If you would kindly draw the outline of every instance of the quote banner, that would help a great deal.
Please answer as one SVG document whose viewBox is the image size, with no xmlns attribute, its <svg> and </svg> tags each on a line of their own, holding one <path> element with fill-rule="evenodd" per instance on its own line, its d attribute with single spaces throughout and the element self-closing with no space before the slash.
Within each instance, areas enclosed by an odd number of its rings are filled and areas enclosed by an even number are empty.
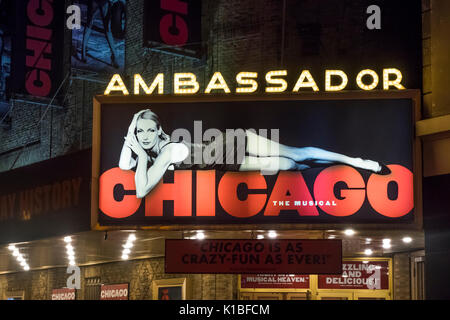
<svg viewBox="0 0 450 320">
<path fill-rule="evenodd" d="M 172 273 L 262 273 L 272 273 L 321 274 L 340 274 L 342 267 L 342 240 L 215 240 L 191 240 L 167 239 L 165 243 L 165 273 Z"/>
</svg>

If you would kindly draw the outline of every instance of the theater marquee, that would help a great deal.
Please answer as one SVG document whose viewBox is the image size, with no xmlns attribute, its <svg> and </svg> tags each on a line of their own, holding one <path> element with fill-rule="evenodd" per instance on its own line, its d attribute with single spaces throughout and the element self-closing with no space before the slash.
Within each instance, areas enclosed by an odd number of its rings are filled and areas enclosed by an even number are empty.
<svg viewBox="0 0 450 320">
<path fill-rule="evenodd" d="M 189 225 L 226 228 L 231 225 L 268 224 L 289 227 L 313 224 L 319 228 L 341 223 L 371 226 L 386 224 L 413 227 L 421 225 L 420 201 L 415 200 L 420 187 L 413 173 L 420 167 L 420 162 L 415 160 L 418 146 L 414 139 L 414 124 L 418 117 L 419 91 L 403 90 L 394 92 L 338 93 L 266 96 L 180 97 L 154 96 L 97 96 L 94 101 L 92 228 L 99 230 L 121 227 L 157 228 L 162 227 L 174 229 Z"/>
<path fill-rule="evenodd" d="M 370 91 L 377 89 L 388 90 L 406 90 L 402 83 L 403 77 L 401 70 L 394 68 L 385 68 L 381 70 L 382 80 L 376 71 L 369 69 L 364 69 L 355 74 L 354 79 L 350 79 L 346 72 L 342 70 L 324 70 L 324 84 L 318 84 L 310 70 L 302 70 L 298 75 L 296 82 L 292 84 L 287 83 L 288 70 L 275 70 L 269 71 L 262 76 L 255 72 L 240 72 L 236 74 L 234 81 L 225 78 L 220 71 L 214 73 L 209 80 L 205 88 L 201 87 L 196 75 L 190 72 L 173 74 L 173 94 L 177 95 L 214 94 L 230 94 L 234 92 L 238 94 L 252 94 L 256 92 L 264 92 L 268 94 L 277 94 L 291 91 L 295 93 L 311 91 L 315 92 L 322 91 L 333 92 L 345 90 L 350 81 L 355 81 L 359 90 Z M 171 76 L 163 73 L 158 73 L 151 82 L 145 81 L 139 73 L 134 75 L 132 91 L 134 95 L 144 94 L 149 95 L 159 95 L 168 93 L 164 85 L 165 79 Z M 130 91 L 125 84 L 120 74 L 114 74 L 105 90 L 104 95 L 116 94 L 129 95 Z"/>
</svg>

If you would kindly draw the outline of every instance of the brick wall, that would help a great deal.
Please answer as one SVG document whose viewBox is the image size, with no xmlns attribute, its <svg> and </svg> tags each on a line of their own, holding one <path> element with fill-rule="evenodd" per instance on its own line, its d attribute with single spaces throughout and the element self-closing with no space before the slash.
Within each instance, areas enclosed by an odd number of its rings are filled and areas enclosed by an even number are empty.
<svg viewBox="0 0 450 320">
<path fill-rule="evenodd" d="M 321 70 L 326 66 L 341 67 L 349 53 L 348 48 L 360 48 L 353 66 L 347 66 L 349 75 L 367 63 L 373 49 L 365 41 L 361 26 L 365 24 L 365 15 L 360 12 L 357 2 L 334 8 L 321 6 L 315 1 L 286 0 L 286 11 L 283 15 L 283 0 L 248 0 L 202 1 L 202 38 L 205 44 L 205 54 L 203 60 L 185 58 L 143 48 L 142 25 L 144 0 L 127 0 L 127 24 L 125 42 L 125 81 L 128 85 L 134 73 L 140 73 L 148 82 L 159 72 L 166 74 L 165 83 L 166 92 L 172 92 L 173 82 L 170 75 L 176 72 L 194 72 L 203 91 L 212 74 L 218 70 L 222 73 L 230 87 L 234 87 L 236 74 L 241 71 L 259 72 L 261 78 L 265 72 L 282 67 L 289 70 L 287 79 L 290 84 L 297 79 L 299 70 L 306 67 Z M 63 109 L 50 108 L 41 123 L 37 123 L 43 114 L 44 106 L 21 103 L 16 103 L 12 112 L 12 126 L 10 130 L 0 129 L 0 172 L 90 147 L 92 135 L 92 97 L 103 92 L 112 74 L 97 75 L 96 82 L 75 79 L 65 87 L 67 95 L 63 101 L 55 102 L 63 105 Z M 437 112 L 432 112 L 430 67 L 431 59 L 429 54 L 432 43 L 429 36 L 430 28 L 424 28 L 424 87 L 426 91 L 424 97 L 424 115 L 429 116 Z M 66 32 L 64 55 L 65 75 L 70 71 L 71 46 L 70 32 Z M 313 13 L 319 13 L 331 22 L 316 31 L 316 21 Z M 429 26 L 429 0 L 424 0 L 424 25 Z M 308 56 L 308 66 L 303 65 L 299 56 Z M 317 82 L 323 82 L 319 73 L 315 77 Z M 285 20 L 283 37 L 283 16 Z"/>
<path fill-rule="evenodd" d="M 450 48 L 450 43 L 447 32 L 450 26 L 450 5 L 448 1 L 444 0 L 422 0 L 422 23 L 423 67 L 423 118 L 432 118 L 450 114 L 450 99 L 447 95 L 450 66 L 450 62 L 448 56 L 448 52 Z"/>
<path fill-rule="evenodd" d="M 204 300 L 212 300 L 216 299 L 225 300 L 236 299 L 237 281 L 237 276 L 233 275 L 169 274 L 164 274 L 164 258 L 125 261 L 81 267 L 81 289 L 77 291 L 77 299 L 84 300 L 86 290 L 86 278 L 99 277 L 102 284 L 129 283 L 129 300 L 151 300 L 153 296 L 153 281 L 172 278 L 187 278 L 187 299 Z M 52 289 L 65 287 L 68 276 L 65 268 L 54 268 L 45 270 L 0 275 L 0 298 L 10 292 L 25 291 L 25 300 L 42 300 L 51 299 Z"/>
<path fill-rule="evenodd" d="M 422 115 L 424 118 L 428 118 L 432 116 L 432 84 L 431 61 L 431 15 L 430 0 L 422 0 L 422 50 L 423 78 L 423 100 Z"/>
<path fill-rule="evenodd" d="M 134 73 L 141 73 L 146 80 L 156 75 L 155 70 L 168 75 L 189 70 L 197 75 L 201 88 L 205 88 L 213 72 L 220 70 L 231 87 L 235 80 L 236 73 L 243 70 L 263 72 L 279 64 L 282 2 L 266 0 L 263 6 L 261 0 L 241 1 L 206 1 L 202 7 L 202 38 L 207 42 L 205 59 L 200 60 L 185 58 L 143 49 L 142 40 L 143 0 L 127 0 L 127 7 L 127 25 L 125 61 L 125 74 L 130 79 Z M 92 136 L 92 100 L 94 95 L 103 93 L 111 75 L 99 75 L 97 82 L 75 79 L 65 85 L 66 94 L 64 101 L 57 101 L 53 103 L 64 108 L 49 108 L 44 116 L 45 105 L 38 105 L 30 103 L 16 102 L 11 112 L 12 126 L 10 130 L 0 129 L 0 172 L 23 166 L 90 147 Z M 64 53 L 64 77 L 69 72 L 71 47 L 70 31 L 66 33 Z M 166 77 L 166 92 L 172 91 L 172 77 Z"/>
<path fill-rule="evenodd" d="M 83 267 L 81 267 L 81 289 L 77 291 L 77 299 L 84 300 L 86 289 L 86 278 L 100 277 L 100 283 L 106 284 L 129 283 L 129 300 L 153 300 L 153 281 L 172 278 L 187 278 L 187 300 L 224 300 L 237 299 L 237 275 L 217 274 L 164 274 L 164 258 L 149 259 L 115 262 Z M 4 275 L 0 275 L 0 297 L 10 291 L 25 291 L 25 299 L 36 300 L 51 299 L 52 289 L 65 287 L 68 275 L 65 268 L 55 268 L 46 270 L 25 272 Z M 393 300 L 409 300 L 411 296 L 410 287 L 410 269 L 408 253 L 393 255 Z"/>
<path fill-rule="evenodd" d="M 143 0 L 128 1 L 127 15 L 135 18 L 128 21 L 126 43 L 126 73 L 131 80 L 134 73 L 139 73 L 149 81 L 159 72 L 166 73 L 165 84 L 166 92 L 172 92 L 173 83 L 170 75 L 176 72 L 192 72 L 196 75 L 201 89 L 205 89 L 212 74 L 217 71 L 221 72 L 230 87 L 234 84 L 236 75 L 240 71 L 264 72 L 279 64 L 280 54 L 280 41 L 282 5 L 282 1 L 264 1 L 263 5 L 261 0 L 242 1 L 234 0 L 221 2 L 217 1 L 206 1 L 202 7 L 202 39 L 206 40 L 206 52 L 205 59 L 200 60 L 178 57 L 174 55 L 143 50 L 142 22 L 143 12 Z"/>
<path fill-rule="evenodd" d="M 393 257 L 393 286 L 394 288 L 393 292 L 395 300 L 411 300 L 410 275 L 410 261 L 408 253 L 403 253 L 401 254 L 395 254 Z"/>
</svg>

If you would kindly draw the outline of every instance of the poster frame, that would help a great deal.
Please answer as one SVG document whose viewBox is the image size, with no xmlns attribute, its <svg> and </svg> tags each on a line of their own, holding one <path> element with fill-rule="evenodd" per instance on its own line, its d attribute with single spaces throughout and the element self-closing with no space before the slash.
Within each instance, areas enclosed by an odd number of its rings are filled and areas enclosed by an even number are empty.
<svg viewBox="0 0 450 320">
<path fill-rule="evenodd" d="M 407 90 L 389 91 L 380 90 L 366 91 L 348 91 L 315 93 L 311 92 L 272 94 L 249 94 L 245 95 L 231 94 L 225 94 L 173 95 L 98 95 L 93 98 L 92 166 L 91 189 L 91 229 L 98 231 L 131 229 L 136 230 L 169 230 L 173 231 L 186 230 L 254 230 L 258 229 L 265 230 L 321 230 L 352 227 L 361 230 L 391 229 L 402 230 L 414 230 L 421 231 L 423 227 L 422 186 L 422 155 L 420 139 L 415 135 L 415 123 L 421 119 L 421 93 L 419 89 L 405 89 Z M 253 101 L 300 101 L 309 100 L 314 101 L 363 100 L 387 100 L 390 99 L 410 99 L 412 103 L 412 121 L 411 125 L 413 129 L 411 136 L 414 185 L 414 221 L 407 223 L 397 223 L 393 222 L 388 224 L 376 223 L 360 224 L 362 223 L 349 224 L 315 223 L 306 224 L 302 223 L 260 224 L 184 224 L 100 226 L 99 221 L 99 188 L 100 166 L 101 134 L 101 110 L 103 104 L 131 104 L 216 102 Z"/>
<path fill-rule="evenodd" d="M 186 300 L 186 293 L 187 279 L 185 278 L 172 278 L 170 279 L 166 279 L 154 280 L 152 284 L 152 296 L 153 300 L 158 300 L 158 295 L 160 286 L 161 287 L 181 287 L 182 299 L 180 300 Z"/>
</svg>

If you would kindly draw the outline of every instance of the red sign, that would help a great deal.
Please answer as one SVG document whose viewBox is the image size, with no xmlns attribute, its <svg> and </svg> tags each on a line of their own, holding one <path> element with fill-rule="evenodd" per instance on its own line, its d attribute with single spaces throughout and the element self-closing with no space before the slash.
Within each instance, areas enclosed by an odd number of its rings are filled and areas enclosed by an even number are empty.
<svg viewBox="0 0 450 320">
<path fill-rule="evenodd" d="M 234 240 L 212 240 L 181 240 L 167 239 L 165 245 L 165 273 L 241 273 L 245 274 L 264 273 L 284 274 L 288 273 L 305 274 L 340 274 L 342 266 L 342 245 L 341 240 Z"/>
<path fill-rule="evenodd" d="M 403 133 L 412 131 L 410 120 L 392 127 L 383 135 L 391 137 L 402 136 L 403 140 L 385 139 L 381 142 L 366 144 L 377 134 L 382 123 L 375 123 L 372 119 L 411 119 L 413 102 L 407 99 L 367 100 L 361 95 L 359 99 L 341 97 L 334 101 L 331 94 L 329 100 L 295 100 L 290 96 L 281 96 L 277 99 L 246 101 L 222 99 L 216 101 L 181 102 L 174 98 L 155 103 L 150 96 L 148 102 L 152 110 L 143 109 L 144 100 L 132 105 L 128 97 L 97 96 L 95 104 L 96 126 L 94 161 L 100 165 L 93 168 L 98 179 L 98 188 L 93 188 L 94 196 L 93 216 L 97 221 L 96 229 L 135 226 L 147 226 L 154 228 L 177 225 L 222 225 L 227 228 L 234 224 L 335 224 L 414 223 L 414 187 L 411 137 Z M 154 166 L 154 160 L 163 154 L 155 144 L 181 150 L 179 159 L 172 159 L 169 166 Z M 137 133 L 136 128 L 145 124 L 151 117 L 164 134 L 153 136 L 151 144 Z M 290 151 L 279 157 L 277 152 L 267 157 L 258 144 L 263 142 L 279 148 L 278 140 L 287 142 Z M 340 123 L 325 135 L 317 126 L 327 123 Z M 267 129 L 260 129 L 255 133 L 251 130 L 237 129 L 246 126 L 253 128 L 275 128 L 268 140 Z M 339 156 L 313 146 L 320 140 L 327 149 L 339 151 Z M 244 162 L 259 156 L 266 159 L 254 166 Z M 384 158 L 380 155 L 400 154 L 402 159 Z M 266 162 L 274 164 L 274 172 L 266 172 Z M 348 121 L 347 113 L 365 121 Z M 137 141 L 137 147 L 132 150 L 129 141 Z M 355 158 L 370 154 L 372 159 Z M 333 164 L 321 167 L 322 162 Z M 254 117 L 262 113 L 265 117 Z M 214 110 L 214 116 L 207 110 Z M 384 165 L 379 165 L 382 157 Z"/>
<path fill-rule="evenodd" d="M 307 289 L 310 287 L 308 275 L 282 274 L 251 274 L 247 275 L 242 275 L 241 280 L 241 288 L 250 288 L 254 289 L 265 288 L 293 289 Z"/>
<path fill-rule="evenodd" d="M 367 261 L 366 263 L 362 261 L 344 261 L 342 265 L 342 275 L 319 275 L 318 280 L 318 289 L 368 289 L 389 290 L 389 266 L 388 261 Z"/>
<path fill-rule="evenodd" d="M 75 289 L 63 288 L 59 289 L 53 289 L 52 292 L 51 300 L 75 300 Z"/>
<path fill-rule="evenodd" d="M 174 182 L 170 183 L 159 182 L 153 193 L 146 196 L 144 201 L 130 193 L 135 191 L 135 173 L 115 167 L 103 173 L 100 177 L 100 186 L 99 205 L 102 212 L 110 218 L 121 219 L 134 215 L 144 202 L 145 217 L 164 217 L 164 201 L 171 201 L 175 203 L 173 217 L 216 216 L 216 196 L 224 211 L 233 218 L 251 218 L 263 210 L 263 218 L 278 217 L 283 210 L 295 210 L 300 217 L 320 216 L 317 206 L 330 215 L 339 217 L 351 215 L 361 209 L 367 197 L 369 203 L 380 215 L 395 218 L 402 217 L 413 209 L 412 173 L 406 168 L 398 165 L 389 165 L 390 176 L 371 175 L 366 186 L 360 173 L 348 166 L 340 165 L 323 169 L 316 178 L 313 188 L 314 194 L 310 193 L 302 173 L 289 171 L 279 173 L 273 189 L 267 190 L 268 194 L 250 194 L 245 201 L 240 199 L 237 192 L 239 185 L 246 184 L 249 189 L 268 189 L 267 182 L 259 172 L 227 172 L 217 181 L 215 171 L 196 172 L 197 190 L 204 191 L 197 198 L 196 204 L 197 211 L 193 212 L 193 171 L 182 170 L 174 172 Z M 336 181 L 351 183 L 357 181 L 358 189 L 348 191 L 344 200 L 336 198 L 334 191 Z M 388 198 L 388 185 L 394 181 L 399 187 L 399 197 L 395 201 Z M 114 192 L 118 185 L 122 185 L 129 193 L 118 200 Z M 313 194 L 316 199 L 327 199 L 313 201 Z"/>
<path fill-rule="evenodd" d="M 101 291 L 100 300 L 128 300 L 128 284 L 116 284 L 114 285 L 102 285 L 101 287 Z"/>
<path fill-rule="evenodd" d="M 144 46 L 160 51 L 166 51 L 196 57 L 200 57 L 202 48 L 201 41 L 201 7 L 202 1 L 192 0 L 159 0 L 161 1 L 146 0 L 144 6 L 144 24 L 143 28 Z"/>
<path fill-rule="evenodd" d="M 41 97 L 51 97 L 56 91 L 57 86 L 60 84 L 62 73 L 62 57 L 58 52 L 58 48 L 62 47 L 64 42 L 64 1 L 16 0 L 16 13 L 15 20 L 16 27 L 14 31 L 15 40 L 14 51 L 12 55 L 12 68 L 14 72 L 13 84 L 15 92 Z"/>
</svg>

